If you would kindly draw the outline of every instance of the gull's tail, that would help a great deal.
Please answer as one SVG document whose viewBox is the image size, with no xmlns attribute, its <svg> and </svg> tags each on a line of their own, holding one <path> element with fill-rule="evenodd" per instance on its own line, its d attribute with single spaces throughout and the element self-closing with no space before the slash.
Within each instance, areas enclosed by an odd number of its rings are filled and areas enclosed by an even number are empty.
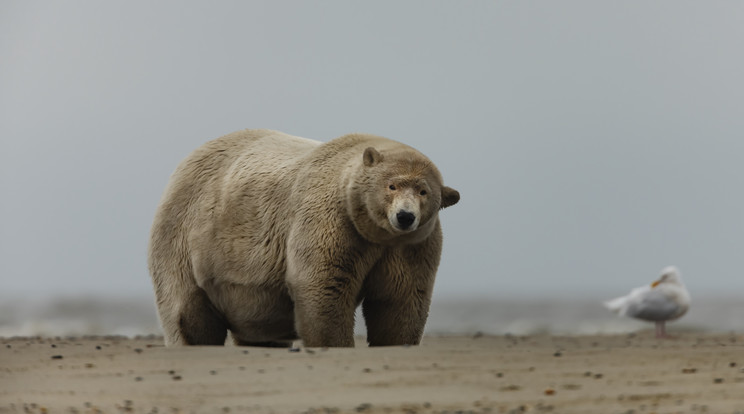
<svg viewBox="0 0 744 414">
<path fill-rule="evenodd" d="M 603 305 L 609 310 L 618 314 L 622 314 L 626 303 L 626 297 L 621 297 L 603 302 Z"/>
</svg>

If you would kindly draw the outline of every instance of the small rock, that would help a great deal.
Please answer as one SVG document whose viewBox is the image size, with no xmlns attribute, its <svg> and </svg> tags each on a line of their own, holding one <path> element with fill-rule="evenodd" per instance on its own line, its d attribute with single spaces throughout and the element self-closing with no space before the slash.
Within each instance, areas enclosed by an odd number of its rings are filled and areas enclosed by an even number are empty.
<svg viewBox="0 0 744 414">
<path fill-rule="evenodd" d="M 140 348 L 135 348 L 134 351 L 139 354 L 143 352 L 144 351 Z"/>
<path fill-rule="evenodd" d="M 715 378 L 713 382 L 716 384 L 720 384 L 724 382 L 724 379 L 722 378 Z"/>
<path fill-rule="evenodd" d="M 288 351 L 294 353 L 299 352 L 302 350 L 298 347 L 292 347 L 288 349 Z"/>
<path fill-rule="evenodd" d="M 363 412 L 367 411 L 371 409 L 372 405 L 368 403 L 363 403 L 359 405 L 355 408 L 356 413 L 357 412 Z"/>
<path fill-rule="evenodd" d="M 54 355 L 50 358 L 53 359 L 63 359 L 63 356 L 61 355 Z"/>
<path fill-rule="evenodd" d="M 175 381 L 178 381 L 182 379 L 183 378 L 179 375 L 175 375 L 171 378 Z"/>
<path fill-rule="evenodd" d="M 501 391 L 517 391 L 521 389 L 521 386 L 512 384 L 511 385 L 505 386 L 500 388 Z"/>
<path fill-rule="evenodd" d="M 552 355 L 555 357 L 561 357 L 562 355 L 563 354 L 559 351 L 556 352 Z"/>
<path fill-rule="evenodd" d="M 555 390 L 551 388 L 548 388 L 544 390 L 544 394 L 547 395 L 551 396 L 555 394 L 556 392 Z"/>
</svg>

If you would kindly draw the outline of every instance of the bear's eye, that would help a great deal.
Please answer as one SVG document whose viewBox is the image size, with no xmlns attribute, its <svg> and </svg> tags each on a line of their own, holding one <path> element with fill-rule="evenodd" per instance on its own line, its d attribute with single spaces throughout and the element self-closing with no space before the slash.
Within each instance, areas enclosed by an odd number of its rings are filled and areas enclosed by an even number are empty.
<svg viewBox="0 0 744 414">
<path fill-rule="evenodd" d="M 389 185 L 389 189 L 395 191 L 393 190 L 397 190 L 396 189 L 395 185 L 391 185 L 393 184 Z"/>
<path fill-rule="evenodd" d="M 421 190 L 420 193 L 421 196 L 423 196 L 427 194 L 427 191 L 425 190 Z"/>
</svg>

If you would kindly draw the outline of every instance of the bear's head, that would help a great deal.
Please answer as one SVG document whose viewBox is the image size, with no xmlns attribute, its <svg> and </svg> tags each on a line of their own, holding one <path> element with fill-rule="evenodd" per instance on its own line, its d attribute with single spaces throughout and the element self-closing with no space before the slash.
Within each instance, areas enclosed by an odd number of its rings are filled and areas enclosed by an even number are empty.
<svg viewBox="0 0 744 414">
<path fill-rule="evenodd" d="M 430 160 L 418 151 L 408 147 L 379 151 L 373 147 L 368 147 L 363 152 L 361 165 L 354 187 L 352 200 L 356 200 L 351 207 L 354 224 L 361 235 L 370 241 L 380 243 L 418 243 L 427 238 L 436 227 L 438 220 L 438 211 L 457 203 L 460 197 L 459 192 L 444 185 L 440 172 Z"/>
</svg>

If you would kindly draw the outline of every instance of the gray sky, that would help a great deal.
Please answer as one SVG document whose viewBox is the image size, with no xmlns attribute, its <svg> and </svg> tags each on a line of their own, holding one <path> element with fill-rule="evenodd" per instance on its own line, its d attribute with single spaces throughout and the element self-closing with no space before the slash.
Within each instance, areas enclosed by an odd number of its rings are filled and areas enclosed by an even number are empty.
<svg viewBox="0 0 744 414">
<path fill-rule="evenodd" d="M 601 300 L 652 280 L 663 266 L 676 263 L 693 294 L 733 294 L 744 290 L 744 33 L 744 2 L 632 1 L 493 2 L 405 1 L 350 2 L 346 1 L 293 2 L 7 1 L 0 3 L 0 286 L 3 295 L 152 295 L 146 264 L 146 245 L 154 210 L 170 173 L 187 154 L 205 141 L 242 128 L 270 128 L 323 141 L 351 132 L 368 132 L 400 140 L 421 150 L 437 163 L 447 184 L 461 191 L 461 203 L 442 212 L 446 246 L 435 291 L 437 297 L 473 296 L 486 297 L 596 296 Z"/>
</svg>

